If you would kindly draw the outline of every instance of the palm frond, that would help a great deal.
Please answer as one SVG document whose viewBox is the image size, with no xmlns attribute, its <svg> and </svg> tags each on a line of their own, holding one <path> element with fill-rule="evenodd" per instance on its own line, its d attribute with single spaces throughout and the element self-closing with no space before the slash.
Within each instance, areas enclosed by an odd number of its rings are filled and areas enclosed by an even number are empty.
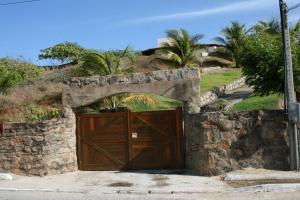
<svg viewBox="0 0 300 200">
<path fill-rule="evenodd" d="M 129 96 L 123 98 L 122 101 L 123 104 L 126 105 L 138 102 L 142 103 L 146 105 L 151 108 L 155 107 L 156 103 L 157 103 L 155 99 L 152 97 L 148 95 L 140 94 L 129 94 Z"/>
<path fill-rule="evenodd" d="M 228 43 L 224 38 L 220 37 L 217 37 L 213 38 L 214 41 L 218 43 L 222 44 L 226 46 L 228 45 Z"/>
</svg>

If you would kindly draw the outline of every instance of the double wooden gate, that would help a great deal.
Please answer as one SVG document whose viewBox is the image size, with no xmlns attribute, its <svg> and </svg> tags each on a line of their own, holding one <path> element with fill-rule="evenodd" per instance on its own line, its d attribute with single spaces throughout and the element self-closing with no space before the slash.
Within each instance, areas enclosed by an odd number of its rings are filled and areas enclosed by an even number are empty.
<svg viewBox="0 0 300 200">
<path fill-rule="evenodd" d="M 77 114 L 77 148 L 79 167 L 80 170 L 110 170 L 133 169 L 137 170 L 142 169 L 177 169 L 182 168 L 184 164 L 182 124 L 182 112 L 180 107 L 175 110 L 144 112 L 130 112 L 130 111 L 110 113 L 90 114 Z"/>
</svg>

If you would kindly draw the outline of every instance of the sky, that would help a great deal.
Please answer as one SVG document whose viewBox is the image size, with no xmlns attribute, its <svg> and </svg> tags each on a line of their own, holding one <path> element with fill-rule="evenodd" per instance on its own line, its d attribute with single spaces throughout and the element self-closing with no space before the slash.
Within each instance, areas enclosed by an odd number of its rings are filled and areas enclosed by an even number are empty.
<svg viewBox="0 0 300 200">
<path fill-rule="evenodd" d="M 40 50 L 64 41 L 76 42 L 84 47 L 102 50 L 123 49 L 129 45 L 137 50 L 141 50 L 157 47 L 157 39 L 165 36 L 165 31 L 171 29 L 183 28 L 187 30 L 192 34 L 204 34 L 205 36 L 201 43 L 213 43 L 213 38 L 220 35 L 221 29 L 230 24 L 231 21 L 239 21 L 250 26 L 261 20 L 268 20 L 279 16 L 278 0 L 147 0 L 43 0 L 21 4 L 1 5 L 22 0 L 0 0 L 0 53 L 0 57 L 17 57 L 21 56 L 28 60 L 42 65 L 48 62 L 38 60 L 38 55 Z M 300 8 L 289 12 L 289 21 L 294 22 L 300 19 Z M 287 6 L 292 6 L 300 2 L 300 0 L 286 0 Z"/>
</svg>

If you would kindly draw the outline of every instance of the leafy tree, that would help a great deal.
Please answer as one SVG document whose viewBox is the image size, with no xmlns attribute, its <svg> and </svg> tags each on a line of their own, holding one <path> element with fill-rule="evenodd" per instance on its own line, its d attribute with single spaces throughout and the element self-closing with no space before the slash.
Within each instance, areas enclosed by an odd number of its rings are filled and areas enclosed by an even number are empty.
<svg viewBox="0 0 300 200">
<path fill-rule="evenodd" d="M 0 58 L 0 93 L 8 93 L 10 89 L 11 89 L 16 86 L 22 82 L 39 76 L 43 70 L 43 69 L 36 66 L 35 65 L 21 59 L 4 58 Z"/>
<path fill-rule="evenodd" d="M 177 68 L 190 67 L 194 67 L 198 61 L 197 58 L 197 52 L 201 47 L 201 45 L 197 42 L 204 37 L 200 34 L 194 35 L 190 35 L 186 30 L 182 29 L 178 30 L 174 29 L 166 31 L 167 39 L 165 42 L 160 45 L 162 46 L 158 51 L 157 49 L 157 54 L 161 56 L 157 59 Z"/>
<path fill-rule="evenodd" d="M 298 43 L 300 42 L 300 19 L 298 22 L 293 25 L 292 26 L 290 30 L 292 37 L 296 38 L 295 39 L 295 42 Z"/>
<path fill-rule="evenodd" d="M 284 56 L 281 37 L 274 36 L 269 34 L 254 34 L 244 38 L 243 44 L 240 55 L 240 61 L 243 66 L 243 72 L 247 77 L 247 83 L 255 88 L 255 94 L 264 95 L 268 95 L 274 93 L 284 93 Z M 295 83 L 297 92 L 300 92 L 300 47 L 298 42 L 297 44 L 292 37 L 292 47 L 293 59 L 294 75 Z"/>
<path fill-rule="evenodd" d="M 87 50 L 80 46 L 79 44 L 75 43 L 68 42 L 64 42 L 64 43 L 57 44 L 51 47 L 41 50 L 42 53 L 39 55 L 39 59 L 51 59 L 60 61 L 62 63 L 72 63 L 77 64 L 79 61 L 81 57 Z"/>
<path fill-rule="evenodd" d="M 231 25 L 224 28 L 221 32 L 223 34 L 224 38 L 222 37 L 218 37 L 214 38 L 215 41 L 224 45 L 231 53 L 236 63 L 236 67 L 240 67 L 240 60 L 239 56 L 241 51 L 243 38 L 245 37 L 247 32 L 248 32 L 245 27 L 245 24 L 241 24 L 238 22 L 231 22 Z"/>
</svg>

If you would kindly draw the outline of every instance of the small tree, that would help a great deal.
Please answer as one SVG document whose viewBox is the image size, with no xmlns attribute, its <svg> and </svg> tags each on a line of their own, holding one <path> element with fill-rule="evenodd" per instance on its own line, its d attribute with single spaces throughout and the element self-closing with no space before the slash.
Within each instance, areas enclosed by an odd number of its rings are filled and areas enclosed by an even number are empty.
<svg viewBox="0 0 300 200">
<path fill-rule="evenodd" d="M 247 83 L 255 88 L 255 94 L 264 95 L 268 95 L 274 93 L 284 93 L 284 56 L 283 52 L 282 41 L 280 37 L 267 34 L 255 34 L 248 37 L 244 39 L 244 43 L 240 55 L 240 61 L 243 66 L 243 72 L 247 77 Z M 299 94 L 300 90 L 300 46 L 292 40 L 293 65 L 294 71 L 294 75 L 296 90 Z"/>
<path fill-rule="evenodd" d="M 57 60 L 62 63 L 70 63 L 77 64 L 79 61 L 81 57 L 86 51 L 86 49 L 85 49 L 76 43 L 66 42 L 58 44 L 57 44 L 51 47 L 41 50 L 42 53 L 39 55 L 39 59 L 48 59 Z"/>
</svg>

